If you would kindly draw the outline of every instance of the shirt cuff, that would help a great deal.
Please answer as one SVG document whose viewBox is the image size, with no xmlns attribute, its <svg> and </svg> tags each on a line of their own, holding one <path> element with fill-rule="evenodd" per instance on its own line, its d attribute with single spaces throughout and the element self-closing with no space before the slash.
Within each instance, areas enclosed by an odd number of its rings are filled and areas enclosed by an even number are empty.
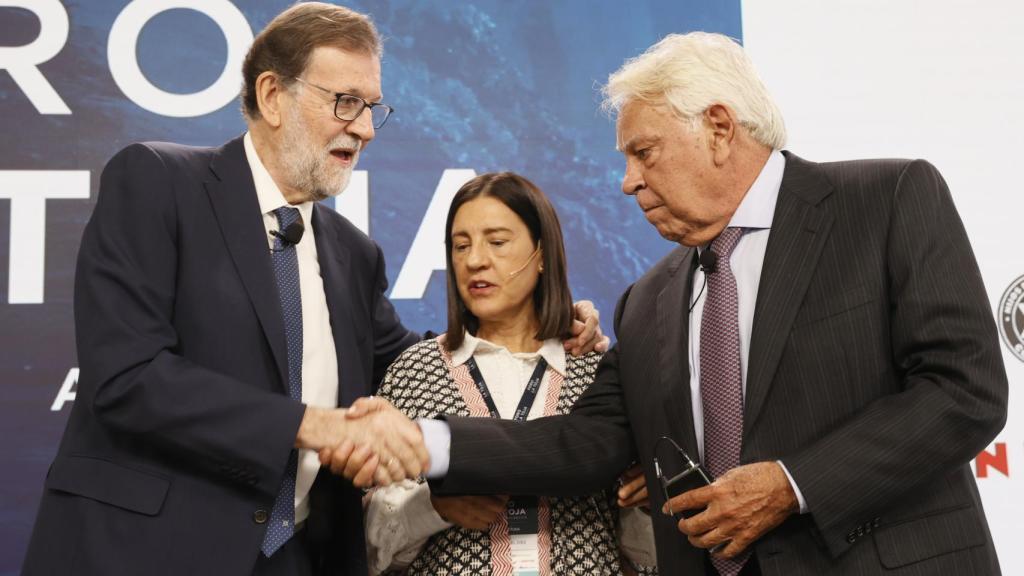
<svg viewBox="0 0 1024 576">
<path fill-rule="evenodd" d="M 410 537 L 416 540 L 426 539 L 435 534 L 452 526 L 452 524 L 444 520 L 433 507 L 429 485 L 425 482 L 416 485 L 408 496 L 407 500 L 402 510 L 402 514 L 407 518 L 410 531 Z"/>
<path fill-rule="evenodd" d="M 447 473 L 449 468 L 450 454 L 451 432 L 448 423 L 441 420 L 427 419 L 421 418 L 416 421 L 423 435 L 424 443 L 429 455 L 430 463 L 425 475 L 429 479 L 438 479 L 444 477 Z"/>
<path fill-rule="evenodd" d="M 368 558 L 372 574 L 381 574 L 392 568 L 404 568 L 413 562 L 431 536 L 452 526 L 443 520 L 434 509 L 430 497 L 429 486 L 425 483 L 415 483 L 407 479 L 384 488 L 371 490 L 366 509 L 365 524 Z"/>
<path fill-rule="evenodd" d="M 783 462 L 780 460 L 775 461 L 780 465 L 786 476 L 791 487 L 796 495 L 799 505 L 799 513 L 804 514 L 808 512 L 808 508 L 805 500 L 799 488 Z"/>
</svg>

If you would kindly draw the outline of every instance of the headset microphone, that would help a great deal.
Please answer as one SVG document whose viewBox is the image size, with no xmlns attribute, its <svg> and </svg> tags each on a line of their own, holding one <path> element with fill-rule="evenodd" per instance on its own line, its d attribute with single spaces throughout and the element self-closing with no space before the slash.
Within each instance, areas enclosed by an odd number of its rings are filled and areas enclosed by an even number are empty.
<svg viewBox="0 0 1024 576">
<path fill-rule="evenodd" d="M 538 253 L 540 249 L 539 246 L 530 256 L 522 266 L 518 269 L 508 274 L 508 278 L 511 279 L 518 275 L 524 270 Z"/>
</svg>

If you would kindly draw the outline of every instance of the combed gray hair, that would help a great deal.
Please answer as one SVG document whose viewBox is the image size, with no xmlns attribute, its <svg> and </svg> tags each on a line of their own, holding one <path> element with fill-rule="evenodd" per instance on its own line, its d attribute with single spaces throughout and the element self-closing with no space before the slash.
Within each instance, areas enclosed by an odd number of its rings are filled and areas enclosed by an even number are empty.
<svg viewBox="0 0 1024 576">
<path fill-rule="evenodd" d="M 609 76 L 609 81 L 603 89 L 605 111 L 617 113 L 630 101 L 638 100 L 653 104 L 668 104 L 678 116 L 698 127 L 704 111 L 714 104 L 723 104 L 732 109 L 741 124 L 756 141 L 772 149 L 782 149 L 786 140 L 786 131 L 781 113 L 762 82 L 745 51 L 735 40 L 721 34 L 701 32 L 693 32 L 686 34 L 670 34 L 639 56 L 629 60 L 618 70 Z"/>
</svg>

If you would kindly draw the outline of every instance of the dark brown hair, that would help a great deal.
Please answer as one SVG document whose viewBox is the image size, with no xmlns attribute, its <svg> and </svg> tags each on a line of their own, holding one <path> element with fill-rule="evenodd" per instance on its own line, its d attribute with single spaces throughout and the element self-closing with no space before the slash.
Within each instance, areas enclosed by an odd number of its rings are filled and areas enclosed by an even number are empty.
<svg viewBox="0 0 1024 576">
<path fill-rule="evenodd" d="M 481 174 L 463 185 L 454 197 L 448 213 L 445 230 L 447 278 L 448 323 L 445 346 L 450 351 L 461 346 L 466 331 L 476 333 L 480 322 L 467 308 L 459 292 L 452 259 L 453 244 L 452 231 L 455 216 L 462 205 L 476 198 L 492 197 L 500 201 L 515 213 L 525 223 L 535 246 L 541 246 L 543 270 L 533 294 L 533 302 L 539 319 L 539 329 L 535 337 L 540 340 L 558 337 L 563 339 L 570 337 L 573 318 L 572 298 L 567 277 L 567 266 L 560 223 L 554 208 L 546 196 L 529 180 L 512 172 Z"/>
<path fill-rule="evenodd" d="M 288 86 L 293 78 L 301 76 L 305 70 L 310 56 L 316 47 L 329 46 L 352 52 L 381 56 L 381 42 L 377 31 L 370 17 L 340 6 L 319 2 L 307 2 L 294 5 L 277 16 L 256 36 L 243 64 L 243 75 L 244 83 L 241 95 L 243 113 L 253 120 L 260 118 L 255 83 L 259 75 L 269 70 L 279 75 Z"/>
</svg>

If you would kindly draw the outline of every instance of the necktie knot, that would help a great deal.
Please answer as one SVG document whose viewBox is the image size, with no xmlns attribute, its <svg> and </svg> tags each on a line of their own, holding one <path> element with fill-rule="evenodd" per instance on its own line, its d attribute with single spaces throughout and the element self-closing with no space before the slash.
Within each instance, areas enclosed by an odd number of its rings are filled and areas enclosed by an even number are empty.
<svg viewBox="0 0 1024 576">
<path fill-rule="evenodd" d="M 285 206 L 276 209 L 272 211 L 278 221 L 279 227 L 282 231 L 300 218 L 300 214 L 299 209 L 293 207 Z"/>
<path fill-rule="evenodd" d="M 727 262 L 743 233 L 744 228 L 736 227 L 728 227 L 721 232 L 719 236 L 712 241 L 710 248 L 720 259 L 724 259 Z"/>
</svg>

